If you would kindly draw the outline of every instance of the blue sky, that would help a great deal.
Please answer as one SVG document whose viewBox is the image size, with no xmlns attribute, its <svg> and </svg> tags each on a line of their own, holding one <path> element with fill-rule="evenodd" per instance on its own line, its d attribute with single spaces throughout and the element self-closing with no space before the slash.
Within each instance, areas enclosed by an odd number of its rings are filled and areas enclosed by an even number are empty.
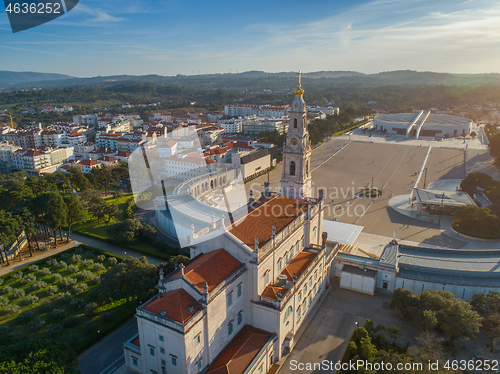
<svg viewBox="0 0 500 374">
<path fill-rule="evenodd" d="M 82 77 L 89 76 L 123 74 L 158 74 L 162 75 L 220 73 L 254 70 L 273 72 L 286 71 L 352 70 L 368 73 L 404 69 L 460 73 L 479 73 L 500 72 L 500 1 L 479 0 L 458 1 L 450 0 L 351 0 L 347 1 L 321 0 L 304 1 L 288 0 L 221 1 L 139 0 L 82 0 L 70 13 L 51 22 L 26 31 L 12 34 L 4 8 L 0 4 L 0 70 L 52 72 Z"/>
</svg>

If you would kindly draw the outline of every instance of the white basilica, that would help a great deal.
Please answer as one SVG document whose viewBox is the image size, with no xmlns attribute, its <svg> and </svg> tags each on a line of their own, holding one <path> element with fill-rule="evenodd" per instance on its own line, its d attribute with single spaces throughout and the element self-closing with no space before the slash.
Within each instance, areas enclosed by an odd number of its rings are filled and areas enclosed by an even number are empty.
<svg viewBox="0 0 500 374">
<path fill-rule="evenodd" d="M 193 374 L 199 373 L 244 374 L 264 374 L 295 346 L 296 334 L 309 312 L 325 289 L 335 254 L 332 246 L 326 246 L 326 237 L 323 233 L 323 198 L 311 198 L 310 149 L 303 92 L 299 80 L 290 114 L 290 123 L 283 154 L 282 194 L 265 193 L 261 199 L 249 202 L 244 208 L 244 214 L 235 215 L 220 223 L 200 241 L 193 240 L 190 244 L 191 260 L 169 275 L 160 274 L 158 286 L 159 294 L 137 308 L 138 334 L 124 344 L 126 363 L 129 370 L 143 374 L 166 373 Z"/>
</svg>

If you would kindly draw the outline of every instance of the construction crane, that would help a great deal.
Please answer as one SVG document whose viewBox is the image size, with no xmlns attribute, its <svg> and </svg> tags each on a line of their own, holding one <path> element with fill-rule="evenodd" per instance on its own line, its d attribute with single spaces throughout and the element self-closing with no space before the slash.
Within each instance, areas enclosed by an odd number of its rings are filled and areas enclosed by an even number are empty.
<svg viewBox="0 0 500 374">
<path fill-rule="evenodd" d="M 12 116 L 9 114 L 0 114 L 0 116 L 6 116 L 10 117 L 10 122 L 11 128 L 14 128 Z"/>
</svg>

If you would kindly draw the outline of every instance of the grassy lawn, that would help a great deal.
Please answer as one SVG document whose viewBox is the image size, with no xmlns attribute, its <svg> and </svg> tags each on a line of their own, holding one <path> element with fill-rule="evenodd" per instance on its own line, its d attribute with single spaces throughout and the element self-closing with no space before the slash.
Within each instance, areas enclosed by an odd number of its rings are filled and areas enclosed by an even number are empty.
<svg viewBox="0 0 500 374">
<path fill-rule="evenodd" d="M 61 339 L 66 344 L 70 345 L 79 354 L 133 315 L 136 307 L 135 300 L 129 301 L 123 299 L 97 307 L 93 302 L 95 298 L 91 291 L 99 284 L 99 277 L 122 258 L 82 245 L 59 254 L 46 258 L 19 270 L 0 277 L 0 328 L 13 332 L 17 339 L 33 338 L 41 334 Z"/>
<path fill-rule="evenodd" d="M 124 221 L 126 218 L 126 210 L 130 199 L 133 199 L 133 194 L 130 193 L 118 198 L 111 197 L 104 200 L 109 204 L 116 204 L 121 212 L 117 216 L 109 221 L 105 220 L 100 221 L 86 213 L 86 221 L 72 226 L 72 231 L 82 234 L 97 238 L 116 245 L 139 252 L 151 255 L 163 259 L 167 260 L 171 257 L 151 244 L 142 241 L 140 242 L 130 242 L 128 243 L 120 242 L 108 237 L 106 230 L 111 225 L 115 223 Z"/>
</svg>

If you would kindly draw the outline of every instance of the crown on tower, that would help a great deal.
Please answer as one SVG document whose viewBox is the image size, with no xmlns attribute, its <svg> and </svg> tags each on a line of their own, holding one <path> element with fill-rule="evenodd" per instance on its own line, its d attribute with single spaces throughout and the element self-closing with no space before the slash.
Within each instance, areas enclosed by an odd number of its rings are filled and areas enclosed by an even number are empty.
<svg viewBox="0 0 500 374">
<path fill-rule="evenodd" d="M 301 87 L 301 80 L 302 72 L 299 70 L 297 74 L 298 76 L 298 86 L 294 91 L 295 95 L 298 97 L 302 96 L 304 92 L 304 91 Z"/>
</svg>

